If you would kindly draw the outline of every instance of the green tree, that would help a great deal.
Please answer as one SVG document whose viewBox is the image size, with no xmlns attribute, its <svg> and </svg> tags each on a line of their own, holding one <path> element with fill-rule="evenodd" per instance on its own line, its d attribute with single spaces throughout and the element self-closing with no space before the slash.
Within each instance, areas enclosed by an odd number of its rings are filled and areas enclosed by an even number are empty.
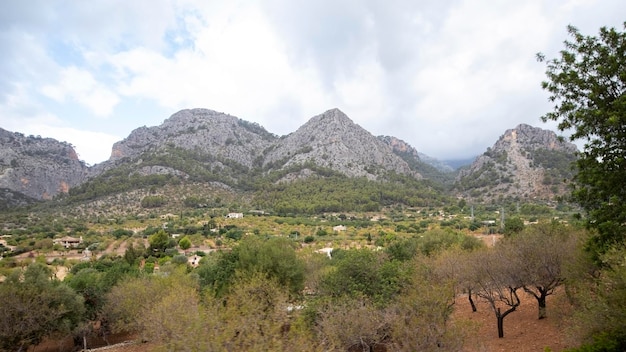
<svg viewBox="0 0 626 352">
<path fill-rule="evenodd" d="M 504 231 L 504 235 L 506 236 L 510 236 L 517 233 L 521 232 L 524 228 L 524 224 L 523 220 L 517 217 L 512 217 L 505 220 Z"/>
<path fill-rule="evenodd" d="M 294 247 L 295 243 L 288 239 L 276 237 L 265 239 L 254 237 L 246 237 L 231 251 L 219 252 L 206 257 L 195 271 L 199 276 L 201 285 L 210 287 L 218 297 L 225 294 L 236 273 L 241 276 L 260 273 L 276 281 L 289 290 L 293 294 L 297 294 L 303 289 L 305 268 L 303 262 L 297 255 Z"/>
<path fill-rule="evenodd" d="M 145 246 L 144 248 L 142 244 L 137 247 L 135 247 L 134 243 L 131 243 L 124 253 L 124 260 L 130 265 L 134 265 L 137 261 L 138 259 L 142 257 L 145 252 Z"/>
<path fill-rule="evenodd" d="M 285 238 L 275 237 L 265 240 L 260 239 L 253 237 L 247 237 L 235 250 L 239 257 L 238 269 L 251 273 L 256 272 L 260 272 L 275 280 L 280 284 L 289 289 L 292 294 L 296 294 L 303 289 L 304 277 L 304 263 L 298 257 L 295 251 L 294 242 Z"/>
<path fill-rule="evenodd" d="M 94 321 L 97 317 L 104 300 L 105 289 L 102 278 L 105 275 L 93 268 L 88 267 L 80 270 L 75 274 L 68 275 L 64 282 L 76 292 L 82 295 L 84 299 L 87 312 L 86 316 L 90 319 Z"/>
<path fill-rule="evenodd" d="M 174 247 L 176 245 L 175 241 L 171 240 L 169 236 L 165 231 L 161 229 L 157 232 L 149 237 L 149 253 L 154 254 L 157 256 L 161 256 L 165 253 L 166 249 Z"/>
<path fill-rule="evenodd" d="M 603 253 L 615 243 L 624 243 L 626 231 L 626 188 L 622 186 L 626 176 L 626 94 L 626 32 L 620 32 L 612 28 L 601 27 L 598 36 L 585 36 L 572 26 L 567 27 L 571 39 L 564 42 L 565 48 L 556 59 L 546 60 L 542 54 L 538 54 L 538 60 L 547 63 L 547 80 L 542 83 L 542 87 L 550 93 L 549 100 L 555 103 L 554 110 L 543 116 L 543 121 L 557 121 L 560 131 L 574 130 L 569 139 L 586 141 L 584 147 L 578 158 L 578 173 L 575 178 L 576 186 L 573 196 L 589 214 L 589 225 L 597 229 L 597 234 L 590 242 L 590 247 L 594 252 Z"/>
<path fill-rule="evenodd" d="M 21 276 L 19 271 L 15 271 L 4 283 L 0 284 L 0 302 L 2 302 L 2 314 L 0 314 L 0 350 L 21 351 L 26 350 L 28 346 L 38 344 L 45 336 L 52 336 L 56 334 L 67 335 L 83 320 L 84 310 L 83 299 L 70 288 L 52 277 L 51 272 L 45 265 L 37 263 L 30 264 Z"/>
<path fill-rule="evenodd" d="M 573 295 L 573 301 L 576 308 L 570 328 L 572 335 L 577 337 L 584 344 L 579 348 L 571 351 L 626 351 L 626 345 L 626 294 L 626 247 L 611 249 L 601 256 L 603 264 L 602 269 L 590 276 L 583 267 L 583 276 L 573 283 L 577 286 L 569 290 Z"/>
<path fill-rule="evenodd" d="M 344 296 L 355 297 L 364 296 L 378 304 L 385 305 L 389 303 L 394 296 L 398 294 L 407 283 L 410 275 L 410 268 L 406 261 L 390 260 L 384 254 L 365 249 L 357 250 L 334 251 L 335 270 L 330 271 L 321 279 L 321 292 L 332 297 L 340 297 Z"/>
<path fill-rule="evenodd" d="M 166 198 L 162 196 L 158 195 L 150 195 L 143 198 L 142 198 L 141 202 L 141 206 L 144 208 L 157 208 L 165 204 L 166 204 Z"/>
<path fill-rule="evenodd" d="M 190 248 L 192 244 L 190 240 L 187 236 L 184 236 L 178 243 L 179 247 L 183 250 L 186 250 Z"/>
</svg>

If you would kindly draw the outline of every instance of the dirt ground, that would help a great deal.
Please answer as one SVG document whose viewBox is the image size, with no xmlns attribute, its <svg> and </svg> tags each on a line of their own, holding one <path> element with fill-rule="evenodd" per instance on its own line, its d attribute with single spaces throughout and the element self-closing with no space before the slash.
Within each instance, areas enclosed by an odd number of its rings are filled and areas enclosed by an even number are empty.
<svg viewBox="0 0 626 352">
<path fill-rule="evenodd" d="M 535 298 L 524 293 L 520 293 L 521 304 L 516 310 L 505 317 L 504 322 L 504 338 L 498 338 L 496 320 L 495 315 L 487 302 L 477 301 L 478 312 L 472 312 L 466 296 L 459 297 L 453 317 L 456 321 L 468 322 L 476 331 L 475 335 L 468 337 L 463 352 L 477 352 L 516 351 L 520 352 L 541 351 L 560 351 L 567 348 L 574 347 L 566 336 L 565 330 L 566 324 L 565 317 L 570 307 L 566 300 L 565 294 L 559 291 L 554 295 L 547 298 L 548 317 L 538 321 L 537 303 Z"/>
</svg>

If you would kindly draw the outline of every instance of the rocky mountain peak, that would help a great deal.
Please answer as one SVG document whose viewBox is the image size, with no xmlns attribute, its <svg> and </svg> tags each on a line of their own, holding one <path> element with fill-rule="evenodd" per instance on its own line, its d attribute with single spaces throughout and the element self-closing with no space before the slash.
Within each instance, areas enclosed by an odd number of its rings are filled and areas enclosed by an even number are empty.
<svg viewBox="0 0 626 352">
<path fill-rule="evenodd" d="M 259 152 L 267 147 L 278 138 L 257 124 L 244 121 L 233 116 L 207 109 L 189 109 L 179 111 L 164 121 L 161 125 L 152 127 L 141 127 L 135 130 L 125 139 L 113 145 L 111 159 L 115 160 L 128 157 L 132 159 L 139 157 L 142 153 L 151 152 L 157 152 L 173 147 L 205 153 L 217 158 L 234 160 L 247 167 L 252 167 L 255 159 L 259 156 Z"/>
<path fill-rule="evenodd" d="M 179 131 L 185 128 L 206 126 L 223 124 L 235 126 L 237 124 L 238 118 L 227 114 L 208 109 L 199 108 L 187 109 L 181 110 L 175 113 L 168 118 L 158 127 L 169 132 Z"/>
<path fill-rule="evenodd" d="M 551 150 L 559 150 L 574 153 L 578 150 L 574 144 L 563 142 L 554 132 L 535 127 L 525 124 L 521 124 L 514 128 L 507 130 L 499 139 L 495 144 L 493 148 L 494 150 L 510 148 L 511 145 L 520 145 L 524 148 L 530 149 L 541 148 Z"/>
<path fill-rule="evenodd" d="M 347 115 L 337 108 L 328 110 L 321 114 L 311 118 L 305 125 L 309 125 L 316 126 L 316 128 L 324 128 L 331 129 L 334 127 L 348 127 L 356 125 Z"/>
<path fill-rule="evenodd" d="M 395 137 L 391 136 L 379 136 L 378 138 L 380 139 L 390 146 L 394 152 L 399 153 L 403 153 L 411 155 L 418 159 L 419 159 L 419 154 L 416 149 L 404 141 Z"/>
<path fill-rule="evenodd" d="M 507 130 L 493 146 L 475 160 L 469 168 L 461 171 L 456 181 L 456 188 L 465 196 L 469 198 L 492 199 L 495 195 L 523 199 L 550 198 L 556 195 L 565 195 L 567 182 L 573 177 L 572 163 L 575 162 L 577 149 L 575 145 L 562 140 L 554 132 L 520 123 L 516 128 Z"/>
<path fill-rule="evenodd" d="M 390 147 L 378 139 L 354 122 L 338 109 L 331 109 L 319 115 L 315 116 L 297 130 L 284 138 L 267 153 L 265 160 L 265 165 L 271 168 L 282 167 L 309 162 L 337 170 L 346 175 L 353 177 L 367 177 L 375 180 L 381 170 L 392 171 L 403 174 L 419 175 L 411 171 L 409 165 L 391 151 Z"/>
</svg>

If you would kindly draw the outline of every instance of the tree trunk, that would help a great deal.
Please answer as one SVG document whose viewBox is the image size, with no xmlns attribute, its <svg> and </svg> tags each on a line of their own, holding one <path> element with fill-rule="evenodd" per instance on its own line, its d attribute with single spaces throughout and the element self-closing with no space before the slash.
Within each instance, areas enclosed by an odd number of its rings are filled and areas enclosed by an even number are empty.
<svg viewBox="0 0 626 352">
<path fill-rule="evenodd" d="M 537 296 L 538 306 L 538 319 L 543 319 L 547 317 L 546 299 L 546 295 L 542 293 L 538 298 Z"/>
<path fill-rule="evenodd" d="M 477 310 L 475 303 L 473 300 L 472 295 L 472 290 L 470 289 L 468 289 L 468 299 L 472 309 L 472 312 L 476 312 Z"/>
<path fill-rule="evenodd" d="M 499 339 L 504 337 L 503 322 L 505 317 L 512 312 L 515 311 L 519 303 L 517 305 L 513 306 L 507 310 L 503 313 L 502 314 L 500 308 L 497 308 L 496 315 L 497 319 L 498 335 Z"/>
<path fill-rule="evenodd" d="M 497 318 L 497 324 L 498 334 L 498 338 L 502 338 L 504 337 L 503 322 L 504 318 L 501 314 L 500 316 L 500 310 L 498 307 L 498 312 L 496 316 Z"/>
</svg>

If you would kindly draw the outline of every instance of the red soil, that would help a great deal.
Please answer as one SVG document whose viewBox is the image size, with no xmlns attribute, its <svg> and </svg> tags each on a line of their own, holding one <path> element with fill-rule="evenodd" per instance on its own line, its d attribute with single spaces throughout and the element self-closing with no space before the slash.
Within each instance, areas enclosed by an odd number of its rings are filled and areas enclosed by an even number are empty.
<svg viewBox="0 0 626 352">
<path fill-rule="evenodd" d="M 491 351 L 516 351 L 520 352 L 533 351 L 560 351 L 574 346 L 567 338 L 565 331 L 566 327 L 566 318 L 571 307 L 566 300 L 565 294 L 561 291 L 557 291 L 557 293 L 547 298 L 547 318 L 539 320 L 537 302 L 535 298 L 525 293 L 520 293 L 521 304 L 516 310 L 504 318 L 504 338 L 498 338 L 496 320 L 494 312 L 486 301 L 476 301 L 478 312 L 472 312 L 469 302 L 466 296 L 459 297 L 456 303 L 453 319 L 458 322 L 468 322 L 476 332 L 467 337 L 463 351 L 468 352 Z"/>
</svg>

